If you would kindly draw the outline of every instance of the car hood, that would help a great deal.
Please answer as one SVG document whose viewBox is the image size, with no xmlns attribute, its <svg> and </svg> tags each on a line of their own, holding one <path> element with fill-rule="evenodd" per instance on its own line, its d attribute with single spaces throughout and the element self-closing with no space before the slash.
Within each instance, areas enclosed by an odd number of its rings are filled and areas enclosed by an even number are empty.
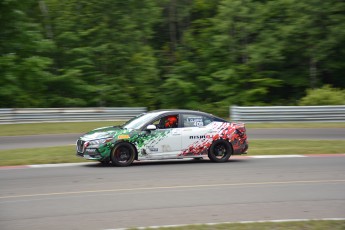
<svg viewBox="0 0 345 230">
<path fill-rule="evenodd" d="M 110 126 L 108 127 L 104 127 L 95 129 L 87 133 L 80 137 L 80 139 L 87 140 L 94 140 L 98 139 L 109 138 L 114 137 L 114 136 L 124 132 L 125 131 L 118 126 Z"/>
</svg>

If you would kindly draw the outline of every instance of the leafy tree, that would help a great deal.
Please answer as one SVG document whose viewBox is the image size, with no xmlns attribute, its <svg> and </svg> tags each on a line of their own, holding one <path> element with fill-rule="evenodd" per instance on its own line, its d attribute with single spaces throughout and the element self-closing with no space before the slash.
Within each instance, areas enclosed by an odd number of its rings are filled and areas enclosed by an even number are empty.
<svg viewBox="0 0 345 230">
<path fill-rule="evenodd" d="M 155 88 L 151 83 L 157 80 L 156 60 L 153 55 L 153 51 L 148 42 L 152 34 L 152 28 L 157 19 L 160 10 L 153 1 L 148 0 L 140 1 L 114 1 L 110 0 L 102 1 L 91 0 L 77 1 L 61 1 L 51 0 L 46 2 L 51 10 L 51 15 L 54 31 L 55 40 L 59 50 L 56 55 L 56 65 L 60 75 L 67 75 L 71 77 L 70 73 L 76 73 L 74 84 L 78 82 L 87 94 L 79 91 L 79 97 L 85 101 L 84 105 L 91 106 L 133 106 L 145 104 L 149 106 L 153 105 L 155 100 Z M 72 90 L 65 93 L 76 94 Z"/>
<path fill-rule="evenodd" d="M 191 28 L 186 32 L 184 42 L 181 46 L 180 50 L 182 58 L 187 58 L 189 62 L 183 61 L 176 63 L 174 80 L 168 80 L 173 83 L 178 75 L 185 76 L 181 79 L 197 87 L 192 88 L 193 95 L 189 96 L 191 102 L 200 106 L 207 103 L 227 106 L 231 104 L 253 104 L 259 101 L 265 102 L 270 88 L 278 86 L 281 81 L 271 76 L 256 70 L 255 66 L 249 62 L 249 58 L 248 47 L 255 39 L 257 35 L 256 24 L 256 10 L 258 3 L 250 1 L 230 0 L 223 0 L 218 5 L 218 11 L 211 10 L 215 15 L 208 19 L 197 19 L 191 23 Z M 186 71 L 187 66 L 194 66 L 191 71 Z M 175 93 L 181 95 L 179 91 Z M 179 98 L 176 94 L 174 98 Z M 188 103 L 184 105 L 188 108 Z M 186 64 L 186 66 L 179 66 Z"/>
<path fill-rule="evenodd" d="M 255 43 L 250 45 L 251 55 L 250 61 L 262 71 L 274 75 L 284 83 L 277 90 L 273 89 L 270 94 L 276 100 L 280 98 L 287 103 L 292 103 L 302 96 L 305 89 L 317 87 L 325 83 L 334 84 L 344 87 L 344 81 L 342 75 L 338 70 L 344 68 L 345 66 L 338 61 L 339 54 L 344 52 L 344 33 L 340 32 L 345 28 L 345 19 L 344 15 L 345 5 L 343 1 L 326 1 L 316 0 L 308 1 L 286 0 L 281 0 L 277 1 L 266 1 L 262 7 L 259 16 L 260 32 Z"/>
<path fill-rule="evenodd" d="M 49 40 L 43 38 L 39 24 L 35 23 L 33 19 L 27 14 L 27 10 L 36 2 L 34 1 L 5 0 L 0 2 L 0 68 L 0 107 L 29 107 L 46 106 L 45 97 L 46 90 L 45 83 L 51 75 L 49 68 L 52 62 L 50 58 L 45 56 L 45 52 L 50 52 L 53 48 L 53 43 Z"/>
<path fill-rule="evenodd" d="M 200 109 L 200 105 L 205 103 L 211 98 L 207 94 L 206 89 L 212 81 L 205 73 L 208 63 L 205 55 L 208 49 L 208 34 L 205 32 L 210 29 L 211 25 L 210 19 L 216 12 L 218 1 L 209 1 L 199 0 L 197 1 L 190 1 L 185 9 L 181 10 L 177 7 L 175 23 L 181 26 L 177 26 L 179 33 L 178 42 L 175 48 L 171 54 L 167 54 L 160 58 L 160 62 L 163 68 L 161 68 L 161 78 L 164 80 L 160 91 L 167 92 L 161 96 L 161 107 L 174 107 Z M 165 46 L 161 48 L 165 51 Z"/>
<path fill-rule="evenodd" d="M 90 0 L 2 0 L 0 6 L 0 107 L 51 107 L 82 106 L 146 106 L 150 108 L 185 108 L 200 109 L 227 116 L 229 105 L 278 105 L 297 104 L 305 94 L 305 90 L 328 84 L 341 89 L 345 87 L 345 63 L 343 59 L 345 52 L 345 2 L 341 0 L 301 0 L 213 0 L 140 0 L 106 0 L 102 1 Z"/>
<path fill-rule="evenodd" d="M 336 88 L 332 88 L 330 85 L 326 85 L 321 88 L 315 89 L 308 89 L 307 91 L 307 95 L 304 97 L 299 101 L 299 105 L 345 105 L 345 90 L 341 90 Z"/>
</svg>

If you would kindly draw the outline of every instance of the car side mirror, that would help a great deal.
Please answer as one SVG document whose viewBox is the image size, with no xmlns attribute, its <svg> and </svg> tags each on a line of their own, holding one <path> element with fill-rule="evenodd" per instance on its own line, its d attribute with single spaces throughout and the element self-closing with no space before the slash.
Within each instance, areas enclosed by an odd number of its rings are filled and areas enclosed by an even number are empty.
<svg viewBox="0 0 345 230">
<path fill-rule="evenodd" d="M 150 124 L 152 125 L 148 125 L 146 129 L 150 131 L 155 130 L 157 129 L 156 125 Z"/>
</svg>

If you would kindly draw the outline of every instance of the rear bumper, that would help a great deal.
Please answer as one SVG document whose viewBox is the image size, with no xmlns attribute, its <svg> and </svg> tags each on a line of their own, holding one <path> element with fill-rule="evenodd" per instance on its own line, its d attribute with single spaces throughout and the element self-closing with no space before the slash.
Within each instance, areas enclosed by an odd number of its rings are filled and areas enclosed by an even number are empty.
<svg viewBox="0 0 345 230">
<path fill-rule="evenodd" d="M 247 154 L 247 152 L 249 145 L 248 147 L 248 143 L 246 140 L 243 145 L 241 145 L 238 149 L 234 149 L 234 151 L 233 155 L 238 155 Z"/>
</svg>

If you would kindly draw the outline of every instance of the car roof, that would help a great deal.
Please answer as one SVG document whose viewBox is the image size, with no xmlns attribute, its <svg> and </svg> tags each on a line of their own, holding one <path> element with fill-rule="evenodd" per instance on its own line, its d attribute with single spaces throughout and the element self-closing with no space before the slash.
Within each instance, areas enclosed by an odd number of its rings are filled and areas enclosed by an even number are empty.
<svg viewBox="0 0 345 230">
<path fill-rule="evenodd" d="M 166 113 L 191 113 L 196 114 L 205 115 L 213 117 L 218 117 L 216 116 L 215 115 L 200 111 L 193 110 L 181 109 L 160 109 L 158 110 L 154 110 L 146 112 L 149 113 L 157 113 L 157 115 L 160 115 Z"/>
</svg>

